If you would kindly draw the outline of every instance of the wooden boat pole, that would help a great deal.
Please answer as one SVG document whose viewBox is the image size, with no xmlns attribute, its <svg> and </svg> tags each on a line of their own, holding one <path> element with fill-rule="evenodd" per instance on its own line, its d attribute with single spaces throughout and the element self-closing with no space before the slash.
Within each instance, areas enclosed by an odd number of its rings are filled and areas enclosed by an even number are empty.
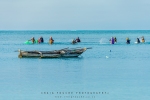
<svg viewBox="0 0 150 100">
<path fill-rule="evenodd" d="M 19 51 L 18 49 L 19 53 L 18 57 L 21 58 L 22 58 L 22 54 L 20 48 Z"/>
<path fill-rule="evenodd" d="M 92 47 L 88 47 L 90 48 L 86 48 L 88 49 L 92 49 Z"/>
</svg>

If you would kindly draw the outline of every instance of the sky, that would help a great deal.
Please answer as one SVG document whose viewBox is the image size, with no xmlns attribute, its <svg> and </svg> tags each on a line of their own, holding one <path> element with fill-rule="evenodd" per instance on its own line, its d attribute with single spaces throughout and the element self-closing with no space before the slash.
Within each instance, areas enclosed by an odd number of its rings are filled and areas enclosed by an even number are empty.
<svg viewBox="0 0 150 100">
<path fill-rule="evenodd" d="M 149 30 L 150 28 L 150 0 L 0 0 L 0 30 Z"/>
</svg>

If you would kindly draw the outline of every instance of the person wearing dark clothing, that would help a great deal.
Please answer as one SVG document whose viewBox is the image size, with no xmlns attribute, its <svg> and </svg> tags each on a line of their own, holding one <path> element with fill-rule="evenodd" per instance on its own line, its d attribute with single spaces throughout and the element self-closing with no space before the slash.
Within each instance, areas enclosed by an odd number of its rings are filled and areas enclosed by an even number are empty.
<svg viewBox="0 0 150 100">
<path fill-rule="evenodd" d="M 78 36 L 76 39 L 76 42 L 81 42 Z"/>
<path fill-rule="evenodd" d="M 117 43 L 117 39 L 118 38 L 114 37 L 114 42 Z"/>
<path fill-rule="evenodd" d="M 115 40 L 114 41 L 114 37 L 111 37 L 110 41 L 109 39 L 110 43 L 110 44 L 114 44 Z"/>
<path fill-rule="evenodd" d="M 126 44 L 130 44 L 130 40 L 127 36 L 126 40 Z"/>
<path fill-rule="evenodd" d="M 43 37 L 40 37 L 40 38 L 41 43 L 45 42 L 44 41 Z"/>
<path fill-rule="evenodd" d="M 140 41 L 138 37 L 137 39 L 137 43 L 140 43 Z"/>
</svg>

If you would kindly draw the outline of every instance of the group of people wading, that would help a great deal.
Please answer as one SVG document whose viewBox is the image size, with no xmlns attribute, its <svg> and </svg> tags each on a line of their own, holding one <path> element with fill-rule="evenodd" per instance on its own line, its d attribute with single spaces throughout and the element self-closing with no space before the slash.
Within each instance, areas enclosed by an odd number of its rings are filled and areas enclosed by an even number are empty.
<svg viewBox="0 0 150 100">
<path fill-rule="evenodd" d="M 110 43 L 111 44 L 117 43 L 117 38 L 115 37 L 111 37 L 110 41 L 109 39 Z"/>
<path fill-rule="evenodd" d="M 80 38 L 78 36 L 77 38 L 72 40 L 72 44 L 74 44 L 78 42 L 81 42 Z M 44 40 L 42 36 L 37 40 L 37 41 L 39 44 L 42 43 L 44 43 Z M 49 39 L 49 44 L 53 44 L 54 42 L 54 40 L 51 36 Z M 32 41 L 33 44 L 36 43 L 36 42 L 35 38 L 33 37 L 29 40 Z"/>
<path fill-rule="evenodd" d="M 79 37 L 77 37 L 77 38 L 72 40 L 72 44 L 74 44 L 82 41 L 79 39 Z"/>
<path fill-rule="evenodd" d="M 144 36 L 140 37 L 142 38 L 137 38 L 135 43 L 138 43 L 136 44 L 140 43 L 144 43 L 145 41 Z M 109 39 L 110 43 L 111 44 L 117 43 L 117 38 L 115 37 L 111 37 L 110 41 Z M 130 40 L 131 41 L 127 36 L 126 40 L 126 44 L 130 44 Z"/>
<path fill-rule="evenodd" d="M 34 37 L 33 37 L 30 39 L 34 45 L 34 43 L 40 43 L 39 44 L 44 42 L 44 40 L 42 36 L 37 40 L 37 42 L 36 41 Z M 145 41 L 144 36 L 140 37 L 142 38 L 137 38 L 135 43 L 138 43 L 136 44 L 140 43 L 144 43 Z M 114 44 L 117 43 L 117 38 L 115 37 L 111 37 L 110 41 L 109 39 L 110 43 L 110 44 Z M 75 40 L 74 38 L 71 43 L 74 44 L 82 41 L 80 39 L 78 36 Z M 49 44 L 53 44 L 54 42 L 54 40 L 51 36 L 49 39 Z M 130 40 L 131 41 L 127 36 L 126 40 L 126 44 L 130 44 Z"/>
<path fill-rule="evenodd" d="M 43 37 L 41 36 L 37 41 L 39 43 L 43 43 L 44 41 Z M 35 38 L 33 37 L 29 40 L 31 40 L 33 44 L 37 42 L 36 41 Z"/>
</svg>

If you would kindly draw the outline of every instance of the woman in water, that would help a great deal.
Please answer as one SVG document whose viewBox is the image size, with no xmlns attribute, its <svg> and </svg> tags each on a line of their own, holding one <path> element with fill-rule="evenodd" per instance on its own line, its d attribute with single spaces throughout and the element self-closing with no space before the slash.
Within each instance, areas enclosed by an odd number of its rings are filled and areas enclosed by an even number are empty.
<svg viewBox="0 0 150 100">
<path fill-rule="evenodd" d="M 50 36 L 49 43 L 51 44 L 55 43 L 54 42 L 53 38 L 51 37 Z"/>
<path fill-rule="evenodd" d="M 76 39 L 76 42 L 81 42 L 78 36 Z"/>
<path fill-rule="evenodd" d="M 72 45 L 73 44 L 77 43 L 75 39 L 73 39 L 72 41 Z"/>
<path fill-rule="evenodd" d="M 38 43 L 43 43 L 44 41 L 43 37 L 41 37 L 38 39 Z"/>
<path fill-rule="evenodd" d="M 139 43 L 140 43 L 140 41 L 138 37 L 136 42 Z"/>
<path fill-rule="evenodd" d="M 141 42 L 144 43 L 145 41 L 144 36 L 141 37 Z"/>
<path fill-rule="evenodd" d="M 115 43 L 117 43 L 117 38 L 115 36 L 114 39 Z"/>
<path fill-rule="evenodd" d="M 127 36 L 126 40 L 126 44 L 130 44 L 130 40 Z"/>
<path fill-rule="evenodd" d="M 31 40 L 33 44 L 36 43 L 34 36 L 33 38 L 32 36 Z"/>
<path fill-rule="evenodd" d="M 110 44 L 114 44 L 115 40 L 114 41 L 114 37 L 111 37 L 110 41 L 109 39 L 110 43 Z"/>
</svg>

